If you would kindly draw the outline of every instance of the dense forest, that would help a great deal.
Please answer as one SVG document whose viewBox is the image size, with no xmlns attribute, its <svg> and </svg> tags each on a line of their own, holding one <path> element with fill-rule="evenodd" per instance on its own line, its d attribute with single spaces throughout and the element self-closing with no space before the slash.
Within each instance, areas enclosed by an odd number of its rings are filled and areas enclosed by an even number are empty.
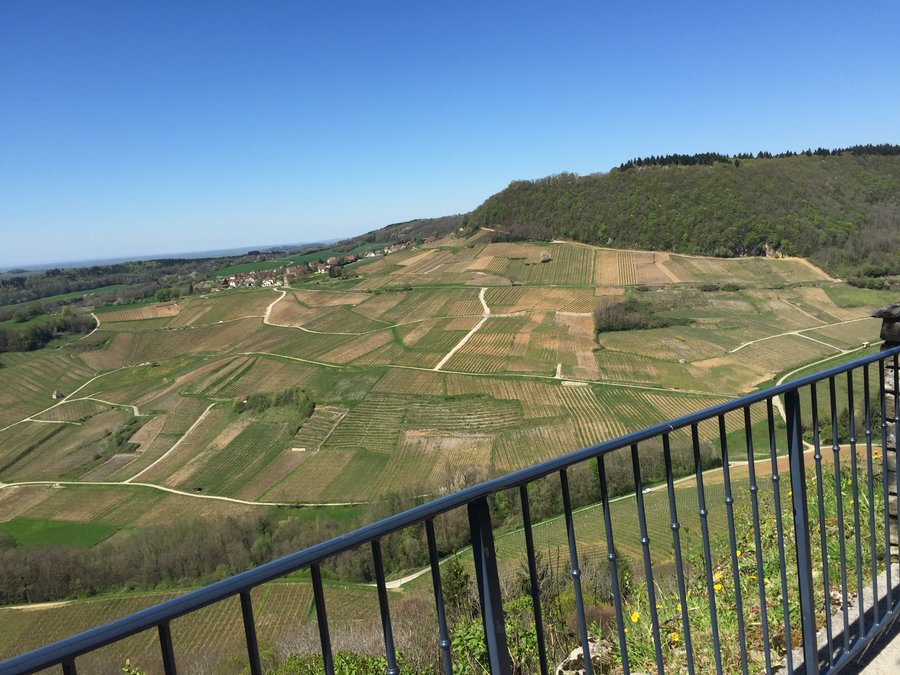
<svg viewBox="0 0 900 675">
<path fill-rule="evenodd" d="M 578 175 L 565 173 L 536 180 L 515 181 L 464 218 L 466 228 L 495 228 L 495 239 L 507 240 L 564 237 L 597 245 L 672 251 L 721 256 L 781 254 L 807 256 L 836 275 L 878 277 L 900 273 L 900 146 L 858 146 L 841 150 L 820 150 L 774 156 L 769 153 L 732 157 L 710 153 L 690 156 L 674 155 L 633 160 L 606 174 Z"/>
</svg>

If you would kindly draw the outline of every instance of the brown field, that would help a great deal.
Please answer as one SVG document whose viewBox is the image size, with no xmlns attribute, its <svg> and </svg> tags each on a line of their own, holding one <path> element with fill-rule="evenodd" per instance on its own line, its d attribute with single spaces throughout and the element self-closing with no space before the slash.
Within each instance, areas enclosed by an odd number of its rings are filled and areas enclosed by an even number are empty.
<svg viewBox="0 0 900 675">
<path fill-rule="evenodd" d="M 106 323 L 148 320 L 164 318 L 170 318 L 175 316 L 182 310 L 176 301 L 172 303 L 148 305 L 142 307 L 103 313 L 98 315 L 102 326 Z"/>
<path fill-rule="evenodd" d="M 102 347 L 94 350 L 80 352 L 79 357 L 89 368 L 98 371 L 110 370 L 124 366 L 132 348 L 132 343 L 135 337 L 134 333 L 111 333 L 100 329 L 91 337 L 97 339 L 104 339 L 109 341 Z"/>
<path fill-rule="evenodd" d="M 297 300 L 308 307 L 323 307 L 347 305 L 351 306 L 355 306 L 368 301 L 373 297 L 371 294 L 364 293 L 319 291 L 305 290 L 295 290 L 291 292 Z"/>
<path fill-rule="evenodd" d="M 300 302 L 295 291 L 287 293 L 285 297 L 272 307 L 269 316 L 269 322 L 279 326 L 301 326 L 317 314 L 316 310 Z"/>
<path fill-rule="evenodd" d="M 341 364 L 349 363 L 393 341 L 393 336 L 389 330 L 383 330 L 358 337 L 352 341 L 339 346 L 321 355 L 321 359 L 326 362 Z"/>
<path fill-rule="evenodd" d="M 674 274 L 684 281 L 695 282 L 714 280 L 727 283 L 761 283 L 770 284 L 774 281 L 786 283 L 827 280 L 831 278 L 821 270 L 801 259 L 738 258 L 726 259 L 671 254 L 667 266 Z"/>
<path fill-rule="evenodd" d="M 381 318 L 383 314 L 390 310 L 405 299 L 405 294 L 398 292 L 387 292 L 373 295 L 368 295 L 368 299 L 355 307 L 356 312 L 370 319 L 377 320 Z"/>
<path fill-rule="evenodd" d="M 403 394 L 421 396 L 439 396 L 445 393 L 444 375 L 438 372 L 397 369 L 390 369 L 379 379 L 372 391 L 388 394 Z"/>
</svg>

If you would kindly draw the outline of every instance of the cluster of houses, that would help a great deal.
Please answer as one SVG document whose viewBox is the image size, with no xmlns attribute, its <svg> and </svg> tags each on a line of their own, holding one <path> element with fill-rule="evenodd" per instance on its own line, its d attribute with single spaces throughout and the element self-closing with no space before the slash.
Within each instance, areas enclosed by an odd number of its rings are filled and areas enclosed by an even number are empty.
<svg viewBox="0 0 900 675">
<path fill-rule="evenodd" d="M 295 266 L 285 266 L 281 268 L 233 274 L 221 279 L 221 288 L 244 288 L 260 286 L 269 287 L 278 285 L 284 278 L 284 284 L 288 285 L 289 279 L 306 276 L 312 274 L 327 274 L 335 267 L 353 263 L 361 258 L 353 254 L 342 256 L 330 256 L 324 261 L 312 261 Z M 375 250 L 366 252 L 362 257 L 367 258 L 376 257 L 380 255 L 387 255 L 412 248 L 416 242 L 410 241 L 384 246 L 383 251 Z"/>
</svg>

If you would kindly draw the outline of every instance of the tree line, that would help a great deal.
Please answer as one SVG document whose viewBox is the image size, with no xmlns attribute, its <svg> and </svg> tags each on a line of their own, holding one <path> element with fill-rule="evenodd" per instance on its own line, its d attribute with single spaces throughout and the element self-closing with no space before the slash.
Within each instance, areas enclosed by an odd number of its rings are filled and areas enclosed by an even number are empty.
<svg viewBox="0 0 900 675">
<path fill-rule="evenodd" d="M 739 166 L 719 161 L 708 164 L 716 155 L 702 155 L 695 163 L 659 164 L 584 176 L 564 173 L 535 180 L 516 180 L 462 219 L 469 231 L 482 227 L 493 229 L 496 240 L 567 238 L 595 245 L 722 256 L 759 256 L 773 254 L 806 256 L 840 277 L 873 277 L 900 274 L 900 159 L 895 146 L 872 146 L 872 153 L 863 146 L 843 152 L 742 160 Z"/>
<path fill-rule="evenodd" d="M 837 156 L 846 154 L 855 155 L 870 155 L 893 156 L 900 155 L 900 145 L 886 144 L 867 144 L 834 149 L 827 149 L 819 147 L 815 150 L 809 149 L 799 152 L 790 151 L 774 154 L 768 151 L 760 151 L 754 155 L 750 153 L 739 153 L 732 155 L 710 152 L 690 154 L 673 154 L 631 159 L 619 165 L 619 170 L 625 170 L 637 167 L 658 166 L 675 166 L 712 165 L 716 163 L 732 163 L 740 167 L 740 160 L 759 159 L 773 159 L 795 157 L 799 155 L 823 157 Z"/>
<path fill-rule="evenodd" d="M 65 310 L 60 314 L 49 317 L 44 320 L 30 323 L 23 327 L 0 328 L 0 353 L 7 352 L 20 352 L 37 350 L 47 345 L 53 340 L 71 335 L 84 334 L 92 331 L 96 324 L 93 318 L 88 315 Z"/>
</svg>

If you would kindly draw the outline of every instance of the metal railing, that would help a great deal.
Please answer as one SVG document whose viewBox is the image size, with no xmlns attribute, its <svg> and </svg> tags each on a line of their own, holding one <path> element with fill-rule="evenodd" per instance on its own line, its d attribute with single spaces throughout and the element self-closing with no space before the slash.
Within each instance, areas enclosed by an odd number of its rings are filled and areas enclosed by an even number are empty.
<svg viewBox="0 0 900 675">
<path fill-rule="evenodd" d="M 762 643 L 767 673 L 783 663 L 788 672 L 836 672 L 849 663 L 892 623 L 900 606 L 900 579 L 891 579 L 891 529 L 889 499 L 899 486 L 888 483 L 887 453 L 888 419 L 900 419 L 900 397 L 885 395 L 885 374 L 892 371 L 895 392 L 900 348 L 894 348 L 553 459 L 446 496 L 96 628 L 1 662 L 1 673 L 28 673 L 60 664 L 64 673 L 75 674 L 78 657 L 145 630 L 156 629 L 165 673 L 177 672 L 170 623 L 175 619 L 233 596 L 239 596 L 251 674 L 262 672 L 250 590 L 295 571 L 309 569 L 324 672 L 333 674 L 335 665 L 321 570 L 322 563 L 357 546 L 371 547 L 388 674 L 399 672 L 381 545 L 385 536 L 424 523 L 438 628 L 434 646 L 434 669 L 452 673 L 453 659 L 434 523 L 437 517 L 461 506 L 467 510 L 487 657 L 491 673 L 511 673 L 489 498 L 509 489 L 519 493 L 540 673 L 550 672 L 529 502 L 529 484 L 556 473 L 559 477 L 578 642 L 590 654 L 589 636 L 569 481 L 571 467 L 595 461 L 615 616 L 615 633 L 621 670 L 629 674 L 628 623 L 618 582 L 620 570 L 607 486 L 607 457 L 614 451 L 630 452 L 644 573 L 656 671 L 666 669 L 651 555 L 639 444 L 661 441 L 665 476 L 672 549 L 683 639 L 676 666 L 693 674 L 698 646 L 691 641 L 691 618 L 688 614 L 687 567 L 683 557 L 670 438 L 678 430 L 689 432 L 702 542 L 702 566 L 709 602 L 710 649 L 717 673 L 725 670 L 717 605 L 699 427 L 706 421 L 717 423 L 728 537 L 728 557 L 734 582 L 740 669 L 745 673 L 750 669 L 744 607 L 752 598 L 742 597 L 738 566 L 740 554 L 735 527 L 733 469 L 726 415 L 742 419 L 737 435 L 746 454 L 748 498 L 752 510 Z M 764 486 L 757 483 L 755 437 L 764 427 L 769 447 L 761 451 L 770 465 L 780 572 L 781 607 L 768 603 L 763 571 L 759 498 Z M 834 481 L 839 551 L 840 580 L 830 579 L 823 486 Z M 849 476 L 842 464 L 837 393 L 848 400 Z M 830 417 L 833 477 L 822 463 L 820 408 Z M 799 611 L 792 621 L 788 600 L 788 560 L 795 560 Z M 774 653 L 769 612 L 782 612 L 784 649 Z M 787 447 L 789 489 L 781 488 L 778 445 Z M 811 440 L 805 441 L 801 422 L 802 396 L 809 404 Z M 785 548 L 791 534 L 785 527 L 787 500 L 793 515 L 793 551 Z M 815 478 L 806 478 L 804 445 L 813 452 Z M 838 629 L 829 608 L 838 593 L 843 621 Z M 860 490 L 870 505 L 865 523 L 860 516 Z M 854 504 L 843 503 L 843 485 L 849 479 Z M 851 623 L 848 609 L 855 593 L 859 616 Z M 775 418 L 775 410 L 783 411 L 786 438 Z M 857 454 L 863 454 L 867 467 L 861 480 Z M 753 406 L 764 406 L 765 414 L 753 422 Z M 853 556 L 855 579 L 848 577 L 848 556 Z M 881 486 L 874 484 L 881 452 Z M 816 623 L 822 607 L 824 597 L 824 627 Z M 877 503 L 883 511 L 883 523 L 875 518 Z M 593 673 L 589 658 L 584 661 L 584 672 Z M 848 511 L 854 514 L 852 526 L 843 519 Z M 816 631 L 826 629 L 820 645 Z M 877 370 L 878 384 L 873 387 L 873 370 Z M 806 495 L 814 481 L 816 494 Z"/>
</svg>

